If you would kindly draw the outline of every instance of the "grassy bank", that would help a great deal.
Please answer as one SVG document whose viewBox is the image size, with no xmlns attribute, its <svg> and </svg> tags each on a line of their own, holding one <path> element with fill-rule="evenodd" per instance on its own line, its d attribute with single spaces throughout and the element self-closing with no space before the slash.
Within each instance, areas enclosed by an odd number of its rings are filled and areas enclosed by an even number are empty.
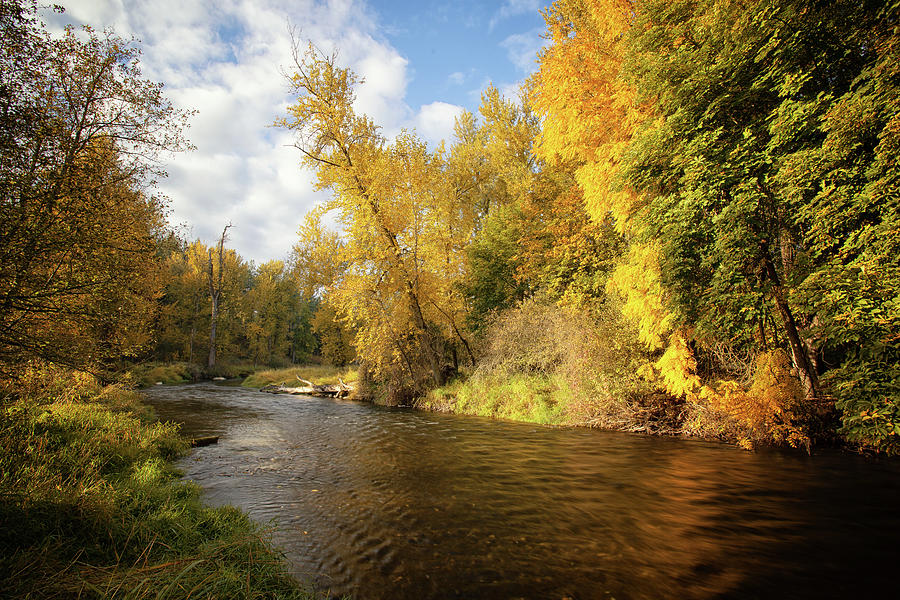
<svg viewBox="0 0 900 600">
<path fill-rule="evenodd" d="M 204 378 L 204 373 L 199 365 L 185 362 L 177 362 L 175 363 L 146 363 L 134 366 L 129 372 L 131 383 L 142 388 L 158 384 L 174 385 L 192 382 Z"/>
<path fill-rule="evenodd" d="M 501 419 L 553 425 L 571 424 L 566 409 L 566 399 L 562 396 L 563 388 L 557 378 L 550 376 L 517 374 L 509 377 L 491 377 L 460 379 L 431 392 L 416 404 L 420 409 L 468 414 Z"/>
<path fill-rule="evenodd" d="M 549 425 L 594 427 L 621 431 L 672 434 L 686 433 L 683 428 L 687 413 L 684 404 L 670 398 L 662 398 L 646 390 L 639 394 L 619 388 L 615 392 L 604 388 L 602 379 L 594 378 L 590 381 L 574 381 L 559 373 L 479 374 L 467 378 L 461 377 L 446 385 L 433 390 L 416 402 L 416 407 L 425 410 L 482 416 L 491 418 Z"/>
<path fill-rule="evenodd" d="M 771 445 L 809 449 L 814 442 L 831 442 L 828 407 L 806 402 L 797 378 L 792 374 L 790 356 L 777 350 L 758 356 L 753 363 L 731 358 L 730 371 L 706 372 L 704 382 L 694 373 L 698 365 L 671 353 L 649 352 L 632 326 L 613 305 L 604 305 L 591 311 L 571 310 L 533 299 L 497 315 L 479 339 L 480 355 L 477 365 L 467 375 L 427 393 L 416 405 L 424 409 L 554 425 L 588 426 L 623 431 L 690 436 L 722 440 L 748 448 Z"/>
<path fill-rule="evenodd" d="M 131 368 L 128 373 L 129 383 L 142 388 L 148 387 L 159 384 L 174 385 L 221 377 L 228 379 L 244 378 L 254 373 L 258 368 L 251 363 L 227 362 L 217 364 L 212 370 L 196 363 L 180 362 L 171 363 L 151 362 L 137 365 Z"/>
<path fill-rule="evenodd" d="M 329 365 L 299 365 L 293 367 L 258 371 L 246 378 L 242 384 L 246 387 L 259 388 L 272 384 L 284 384 L 288 386 L 295 386 L 302 385 L 298 377 L 312 382 L 318 385 L 338 384 L 340 379 L 349 385 L 357 381 L 357 369 L 353 367 L 336 367 Z"/>
<path fill-rule="evenodd" d="M 168 461 L 188 448 L 173 426 L 156 423 L 136 394 L 117 386 L 102 387 L 89 375 L 50 368 L 34 369 L 14 385 L 8 382 L 0 386 L 0 495 L 0 590 L 9 598 L 312 598 L 288 573 L 280 554 L 268 545 L 261 529 L 235 508 L 211 508 L 201 503 L 197 486 L 180 480 Z"/>
</svg>

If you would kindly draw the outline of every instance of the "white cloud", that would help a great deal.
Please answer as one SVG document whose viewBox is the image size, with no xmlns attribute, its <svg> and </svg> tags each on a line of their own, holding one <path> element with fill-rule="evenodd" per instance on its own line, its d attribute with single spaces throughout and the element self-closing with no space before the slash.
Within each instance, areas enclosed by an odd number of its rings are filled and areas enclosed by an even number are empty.
<svg viewBox="0 0 900 600">
<path fill-rule="evenodd" d="M 198 110 L 187 133 L 197 151 L 176 156 L 167 167 L 171 177 L 160 182 L 160 191 L 171 197 L 172 224 L 187 223 L 194 234 L 209 243 L 217 238 L 226 222 L 231 222 L 230 243 L 243 257 L 259 262 L 285 257 L 296 240 L 296 231 L 305 213 L 328 194 L 313 191 L 314 175 L 300 167 L 300 152 L 291 146 L 291 132 L 269 127 L 293 100 L 281 72 L 292 67 L 290 24 L 296 26 L 300 44 L 309 39 L 325 52 L 338 51 L 338 63 L 349 67 L 367 81 L 357 89 L 356 110 L 371 117 L 389 140 L 404 128 L 412 128 L 434 148 L 440 141 L 452 139 L 454 121 L 464 108 L 445 102 L 432 102 L 414 110 L 405 101 L 411 68 L 406 59 L 378 33 L 377 20 L 365 0 L 75 0 L 65 15 L 46 15 L 57 32 L 65 23 L 94 25 L 98 30 L 111 25 L 123 37 L 135 36 L 142 40 L 142 71 L 147 78 L 166 83 L 164 92 L 179 108 Z M 542 44 L 539 29 L 508 37 L 501 45 L 524 76 L 534 69 L 534 56 Z M 535 0 L 506 0 L 490 24 L 537 10 L 539 3 Z M 447 86 L 468 86 L 476 83 L 475 71 L 460 65 L 461 70 L 448 76 Z M 476 105 L 487 81 L 471 94 Z"/>
<path fill-rule="evenodd" d="M 406 94 L 408 61 L 402 57 L 393 49 L 371 41 L 359 45 L 365 54 L 354 63 L 353 69 L 365 82 L 356 89 L 357 97 L 353 108 L 359 113 L 367 115 L 384 128 L 388 137 L 392 137 L 399 128 L 400 124 L 409 118 L 410 110 L 403 100 Z"/>
<path fill-rule="evenodd" d="M 543 29 L 538 28 L 525 33 L 509 35 L 500 45 L 506 49 L 508 58 L 516 67 L 520 71 L 524 73 L 529 74 L 535 71 L 537 67 L 536 61 L 538 53 L 549 41 L 542 37 Z"/>
<path fill-rule="evenodd" d="M 448 83 L 452 85 L 462 85 L 465 81 L 466 77 L 464 73 L 460 72 L 453 72 L 448 77 Z"/>
<path fill-rule="evenodd" d="M 435 102 L 422 106 L 415 118 L 414 123 L 417 133 L 428 142 L 430 147 L 435 148 L 443 140 L 450 142 L 453 135 L 455 120 L 463 111 L 463 107 L 443 102 Z"/>
<path fill-rule="evenodd" d="M 498 23 L 506 19 L 523 14 L 536 13 L 541 7 L 541 2 L 538 0 L 507 0 L 489 21 L 489 29 L 493 30 Z"/>
<path fill-rule="evenodd" d="M 314 175 L 300 168 L 300 153 L 291 145 L 291 133 L 270 127 L 291 102 L 281 70 L 291 68 L 289 23 L 296 24 L 301 41 L 309 39 L 326 52 L 339 49 L 338 60 L 367 80 L 358 90 L 356 107 L 382 126 L 389 137 L 418 118 L 404 102 L 408 79 L 407 60 L 376 35 L 375 22 L 363 0 L 205 0 L 95 0 L 77 3 L 63 15 L 45 15 L 56 32 L 65 24 L 90 24 L 99 29 L 111 25 L 123 38 L 133 35 L 142 40 L 142 70 L 147 78 L 165 83 L 165 95 L 181 108 L 198 110 L 187 133 L 197 150 L 174 157 L 166 167 L 170 177 L 160 182 L 160 191 L 171 198 L 171 223 L 187 223 L 194 234 L 209 243 L 217 238 L 227 221 L 235 225 L 229 232 L 230 245 L 246 258 L 259 262 L 285 257 L 296 240 L 296 231 L 307 210 L 324 199 L 325 192 L 313 192 Z M 438 110 L 422 118 L 423 130 L 436 135 L 443 131 Z"/>
</svg>

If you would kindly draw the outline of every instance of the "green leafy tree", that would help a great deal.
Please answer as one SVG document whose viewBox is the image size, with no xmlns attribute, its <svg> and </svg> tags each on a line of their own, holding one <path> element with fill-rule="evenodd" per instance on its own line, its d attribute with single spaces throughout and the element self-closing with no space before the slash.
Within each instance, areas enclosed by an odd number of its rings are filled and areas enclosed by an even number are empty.
<svg viewBox="0 0 900 600">
<path fill-rule="evenodd" d="M 835 395 L 852 432 L 876 445 L 894 443 L 897 412 L 895 374 L 880 367 L 895 363 L 897 339 L 888 329 L 896 324 L 896 163 L 887 158 L 896 146 L 896 6 L 877 2 L 841 2 L 831 3 L 710 0 L 699 2 L 643 2 L 627 35 L 626 74 L 645 100 L 652 103 L 658 115 L 636 133 L 625 156 L 625 180 L 649 202 L 639 215 L 644 235 L 659 243 L 662 281 L 684 326 L 694 327 L 694 341 L 701 352 L 718 344 L 764 353 L 779 346 L 787 349 L 808 401 Z M 819 375 L 835 364 L 841 366 L 819 382 Z M 886 374 L 869 380 L 874 371 Z M 873 424 L 868 436 L 864 422 Z"/>
</svg>

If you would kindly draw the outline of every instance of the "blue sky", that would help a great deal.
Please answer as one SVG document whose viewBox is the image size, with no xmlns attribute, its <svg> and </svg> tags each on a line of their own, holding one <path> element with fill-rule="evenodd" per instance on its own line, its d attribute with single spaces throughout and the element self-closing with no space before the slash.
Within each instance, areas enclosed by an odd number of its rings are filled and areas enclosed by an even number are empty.
<svg viewBox="0 0 900 600">
<path fill-rule="evenodd" d="M 380 29 L 395 48 L 410 61 L 410 82 L 406 101 L 414 107 L 438 100 L 475 109 L 480 92 L 489 80 L 501 86 L 511 86 L 533 70 L 535 56 L 545 29 L 538 2 L 440 2 L 424 0 L 420 2 L 373 2 L 372 7 L 378 16 Z"/>
<path fill-rule="evenodd" d="M 544 22 L 539 10 L 549 2 L 534 0 L 462 1 L 306 0 L 63 0 L 65 15 L 45 14 L 52 31 L 67 24 L 112 27 L 121 35 L 141 39 L 143 75 L 165 84 L 165 94 L 179 107 L 198 110 L 187 133 L 197 150 L 172 156 L 167 165 L 169 176 L 158 187 L 170 199 L 171 223 L 185 226 L 187 237 L 213 241 L 226 223 L 231 222 L 229 246 L 256 262 L 287 258 L 304 214 L 324 198 L 325 192 L 313 192 L 314 174 L 300 169 L 298 151 L 290 146 L 291 133 L 270 127 L 292 101 L 281 73 L 291 61 L 288 21 L 298 28 L 302 36 L 326 50 L 337 49 L 340 62 L 366 78 L 357 93 L 356 109 L 371 116 L 390 138 L 404 128 L 414 130 L 433 145 L 452 134 L 453 119 L 463 110 L 477 111 L 481 92 L 491 81 L 508 95 L 515 95 L 519 83 L 535 69 L 535 56 L 543 42 Z"/>
</svg>

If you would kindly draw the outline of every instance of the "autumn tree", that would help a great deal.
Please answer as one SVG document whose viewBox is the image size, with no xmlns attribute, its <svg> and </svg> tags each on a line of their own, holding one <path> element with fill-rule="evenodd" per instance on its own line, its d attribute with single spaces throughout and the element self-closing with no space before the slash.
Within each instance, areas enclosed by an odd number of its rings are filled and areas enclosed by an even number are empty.
<svg viewBox="0 0 900 600">
<path fill-rule="evenodd" d="M 468 237 L 465 215 L 467 209 L 448 169 L 443 150 L 431 154 L 422 141 L 404 131 L 390 144 L 370 119 L 353 112 L 354 88 L 360 82 L 350 70 L 337 67 L 334 55 L 326 56 L 311 46 L 302 55 L 298 53 L 291 85 L 298 97 L 288 117 L 278 123 L 296 132 L 296 147 L 302 152 L 303 163 L 317 170 L 318 187 L 330 189 L 333 195 L 325 210 L 333 210 L 344 231 L 343 262 L 348 266 L 338 285 L 331 285 L 328 301 L 356 331 L 356 352 L 380 375 L 390 372 L 414 386 L 422 385 L 424 373 L 433 385 L 445 381 L 445 357 L 457 349 L 468 352 L 461 295 L 454 284 L 461 276 L 463 267 L 460 248 Z"/>
<path fill-rule="evenodd" d="M 532 87 L 523 87 L 520 101 L 503 98 L 495 87 L 489 86 L 483 95 L 478 120 L 462 118 L 457 129 L 459 141 L 452 147 L 452 157 L 478 175 L 469 193 L 473 206 L 480 208 L 475 214 L 475 235 L 467 248 L 468 266 L 464 284 L 470 308 L 469 319 L 479 329 L 490 312 L 506 309 L 540 289 L 548 299 L 572 305 L 584 306 L 604 297 L 606 280 L 620 245 L 619 237 L 607 221 L 592 222 L 586 211 L 582 194 L 573 177 L 571 164 L 561 161 L 546 161 L 534 153 L 534 141 L 541 131 L 539 121 L 531 109 Z"/>
<path fill-rule="evenodd" d="M 282 261 L 268 261 L 255 269 L 251 280 L 251 284 L 243 299 L 244 333 L 248 340 L 248 350 L 255 364 L 260 363 L 270 365 L 285 361 L 289 355 L 297 353 L 292 351 L 293 340 L 291 335 L 296 324 L 292 322 L 296 312 L 302 311 L 304 307 L 297 303 L 294 284 Z M 303 318 L 302 314 L 295 317 Z M 309 320 L 311 315 L 304 317 Z"/>
<path fill-rule="evenodd" d="M 208 354 L 208 348 L 204 338 L 208 339 L 210 311 L 207 307 L 208 297 L 208 282 L 207 269 L 210 248 L 200 240 L 189 243 L 180 244 L 169 253 L 165 260 L 166 272 L 164 277 L 165 285 L 164 294 L 161 298 L 155 352 L 157 358 L 164 360 L 179 360 L 196 363 L 201 355 Z"/>
<path fill-rule="evenodd" d="M 855 186 L 846 186 L 844 157 L 853 156 L 857 186 L 866 180 L 863 165 L 874 157 L 860 148 L 876 146 L 888 123 L 887 113 L 876 108 L 867 114 L 872 127 L 854 151 L 833 135 L 838 110 L 853 105 L 847 95 L 857 96 L 862 74 L 874 75 L 879 56 L 878 24 L 886 16 L 881 3 L 838 2 L 823 8 L 807 2 L 749 3 L 718 0 L 700 3 L 644 2 L 628 35 L 627 73 L 644 96 L 652 100 L 661 118 L 639 132 L 628 151 L 626 180 L 653 201 L 644 218 L 650 233 L 660 240 L 664 282 L 685 319 L 697 326 L 697 337 L 725 339 L 760 349 L 782 345 L 788 350 L 809 399 L 821 397 L 822 321 L 827 311 L 804 306 L 798 293 L 809 286 L 811 277 L 823 283 L 835 275 L 830 265 L 856 258 L 846 245 L 872 225 L 879 226 L 896 211 L 888 206 L 870 214 L 871 200 Z M 836 295 L 830 298 L 845 306 L 847 301 Z M 887 81 L 876 75 L 868 85 Z"/>
<path fill-rule="evenodd" d="M 534 79 L 533 105 L 544 120 L 537 153 L 554 164 L 572 163 L 590 215 L 598 225 L 609 219 L 628 245 L 606 287 L 622 297 L 621 311 L 636 324 L 641 341 L 657 355 L 641 372 L 670 396 L 696 402 L 721 398 L 704 386 L 702 376 L 734 376 L 727 361 L 716 360 L 711 371 L 709 358 L 742 355 L 734 350 L 755 335 L 746 318 L 762 298 L 748 298 L 747 288 L 724 276 L 716 286 L 708 277 L 710 261 L 702 248 L 713 248 L 725 262 L 742 260 L 731 246 L 737 236 L 719 236 L 720 246 L 708 244 L 734 224 L 696 201 L 705 194 L 709 201 L 727 203 L 734 188 L 715 197 L 711 178 L 682 178 L 683 173 L 705 168 L 718 169 L 723 178 L 741 179 L 740 169 L 752 167 L 720 144 L 717 156 L 698 156 L 699 144 L 709 142 L 712 149 L 730 130 L 734 141 L 747 132 L 740 117 L 760 108 L 752 80 L 742 79 L 748 71 L 710 67 L 717 61 L 739 61 L 761 72 L 764 63 L 754 62 L 755 50 L 734 45 L 741 26 L 759 21 L 759 15 L 748 17 L 736 3 L 729 12 L 724 3 L 674 3 L 603 0 L 569 0 L 555 3 L 545 14 L 552 43 L 540 56 L 541 67 Z M 783 332 L 790 330 L 793 317 L 779 286 L 771 286 L 767 327 L 771 333 L 774 308 L 782 314 Z M 695 310 L 699 302 L 708 302 L 706 315 L 729 329 L 704 328 L 703 316 Z M 807 390 L 814 396 L 815 372 L 809 371 Z M 693 220 L 684 209 L 691 201 L 698 207 Z M 705 119 L 716 113 L 722 116 L 707 128 Z M 802 361 L 806 355 L 795 343 L 795 359 Z M 696 349 L 706 349 L 699 363 Z M 692 112 L 680 111 L 685 104 L 692 106 Z"/>
<path fill-rule="evenodd" d="M 198 242 L 191 244 L 180 241 L 164 255 L 164 291 L 159 303 L 158 317 L 155 326 L 156 341 L 154 351 L 156 357 L 163 360 L 195 362 L 198 355 L 198 339 L 202 331 L 206 332 L 206 288 L 203 270 L 204 265 L 193 248 Z"/>
<path fill-rule="evenodd" d="M 661 273 L 654 239 L 640 235 L 644 230 L 638 218 L 646 204 L 645 198 L 623 183 L 621 177 L 623 158 L 635 132 L 652 114 L 652 104 L 639 98 L 633 85 L 624 79 L 625 40 L 640 6 L 629 0 L 559 0 L 544 12 L 550 43 L 539 55 L 539 69 L 531 79 L 530 104 L 543 121 L 534 151 L 541 159 L 561 170 L 572 172 L 581 191 L 568 190 L 556 210 L 565 215 L 562 205 L 574 203 L 579 194 L 592 224 L 585 232 L 591 234 L 575 243 L 574 248 L 585 248 L 593 236 L 611 225 L 622 238 L 615 240 L 605 233 L 599 239 L 606 239 L 616 247 L 611 254 L 622 254 L 605 287 L 624 298 L 621 311 L 638 325 L 641 340 L 653 351 L 665 347 L 674 332 L 674 317 L 659 281 Z M 609 253 L 598 273 L 609 272 Z M 592 286 L 600 285 L 601 276 L 593 279 Z"/>
<path fill-rule="evenodd" d="M 292 329 L 303 326 L 295 322 L 303 306 L 295 304 L 295 284 L 289 281 L 277 261 L 255 270 L 236 251 L 225 246 L 221 238 L 212 247 L 199 240 L 177 245 L 166 258 L 165 291 L 160 303 L 159 319 L 156 325 L 157 337 L 154 354 L 159 360 L 178 360 L 199 362 L 201 356 L 208 358 L 210 352 L 212 304 L 210 285 L 210 258 L 213 260 L 213 287 L 217 290 L 215 348 L 216 366 L 225 361 L 258 360 L 269 361 L 267 352 L 258 352 L 259 348 L 272 347 L 271 361 L 279 364 L 285 360 Z M 258 282 L 264 289 L 256 290 Z M 261 336 L 263 330 L 271 335 Z"/>
<path fill-rule="evenodd" d="M 308 211 L 298 231 L 298 242 L 294 245 L 291 258 L 293 279 L 302 296 L 310 299 L 311 316 L 310 324 L 317 341 L 318 351 L 324 359 L 334 365 L 341 366 L 347 365 L 357 357 L 354 348 L 355 332 L 348 322 L 330 303 L 329 295 L 331 291 L 341 286 L 343 277 L 349 266 L 347 259 L 345 242 L 339 234 L 323 222 L 324 205 Z"/>
<path fill-rule="evenodd" d="M 186 147 L 181 131 L 184 117 L 162 95 L 161 86 L 141 78 L 136 45 L 108 33 L 66 31 L 60 39 L 52 39 L 37 18 L 35 3 L 11 1 L 0 4 L 0 210 L 0 358 L 5 370 L 34 357 L 77 366 L 96 365 L 147 344 L 146 326 L 152 315 L 159 284 L 155 247 L 164 225 L 160 200 L 152 195 L 152 177 L 160 175 L 159 153 Z"/>
<path fill-rule="evenodd" d="M 817 27 L 805 26 L 804 39 L 824 40 L 826 51 L 813 62 L 798 63 L 794 81 L 787 80 L 781 92 L 783 99 L 771 120 L 770 153 L 777 158 L 770 178 L 787 210 L 794 235 L 789 300 L 805 318 L 805 336 L 817 368 L 823 372 L 822 387 L 835 398 L 843 420 L 842 432 L 853 440 L 883 451 L 900 452 L 900 309 L 900 235 L 900 170 L 895 159 L 900 148 L 900 37 L 900 6 L 895 2 L 839 3 L 826 11 Z M 798 19 L 820 18 L 814 7 L 796 6 Z M 804 49 L 781 42 L 787 56 Z"/>
</svg>

